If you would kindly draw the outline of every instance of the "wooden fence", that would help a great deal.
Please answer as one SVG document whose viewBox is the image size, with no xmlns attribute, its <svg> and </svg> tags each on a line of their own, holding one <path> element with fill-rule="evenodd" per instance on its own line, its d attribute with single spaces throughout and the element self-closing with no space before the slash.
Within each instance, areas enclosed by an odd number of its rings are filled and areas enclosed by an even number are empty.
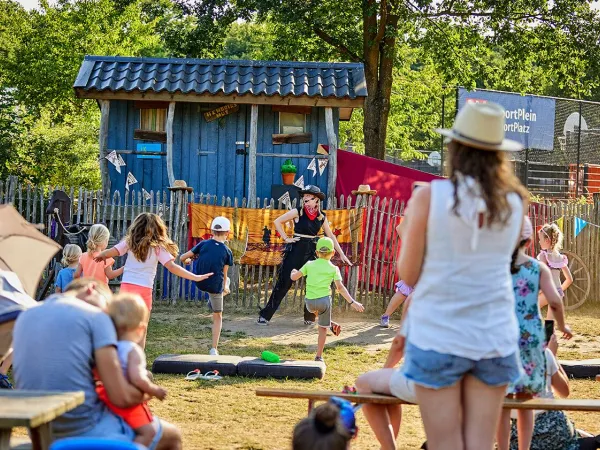
<svg viewBox="0 0 600 450">
<path fill-rule="evenodd" d="M 404 202 L 371 196 L 343 197 L 327 200 L 326 209 L 340 209 L 361 208 L 363 212 L 363 244 L 359 259 L 350 267 L 342 267 L 344 282 L 353 296 L 372 310 L 382 311 L 393 293 L 393 285 L 396 280 L 395 265 L 401 245 L 395 229 L 404 211 Z M 70 197 L 72 223 L 81 224 L 105 223 L 114 238 L 121 239 L 135 215 L 145 211 L 157 213 L 166 221 L 170 235 L 183 251 L 187 250 L 189 218 L 187 214 L 189 202 L 227 206 L 248 207 L 248 201 L 200 194 L 194 197 L 183 191 L 168 191 L 152 192 L 145 198 L 141 192 L 133 191 L 122 197 L 118 192 L 111 193 L 70 188 L 65 190 Z M 536 227 L 563 217 L 565 239 L 563 248 L 580 256 L 590 276 L 589 302 L 600 298 L 600 280 L 595 276 L 600 267 L 600 200 L 592 204 L 552 203 L 531 206 L 530 214 Z M 239 307 L 257 309 L 267 302 L 276 280 L 277 267 L 237 264 L 232 270 L 232 293 L 225 301 Z M 26 185 L 13 178 L 4 182 L 0 181 L 0 203 L 12 203 L 27 220 L 33 223 L 44 223 L 47 235 L 52 236 L 58 226 L 45 211 L 53 188 Z M 155 301 L 168 303 L 182 300 L 200 303 L 205 297 L 190 281 L 182 280 L 159 268 L 155 289 Z M 300 310 L 304 296 L 304 283 L 302 279 L 291 288 L 283 303 Z M 255 199 L 255 208 L 272 208 L 281 207 L 272 199 Z M 574 222 L 575 216 L 589 223 L 578 236 L 574 237 Z M 342 297 L 334 293 L 334 304 L 345 307 Z"/>
<path fill-rule="evenodd" d="M 179 246 L 182 252 L 187 250 L 189 218 L 187 214 L 189 202 L 195 199 L 196 203 L 231 206 L 249 207 L 247 199 L 218 198 L 213 195 L 193 195 L 183 191 L 168 191 L 152 192 L 145 198 L 141 192 L 132 191 L 122 197 L 118 191 L 111 193 L 70 188 L 30 186 L 12 178 L 4 182 L 0 181 L 0 203 L 12 203 L 27 220 L 33 223 L 43 223 L 48 236 L 54 236 L 59 225 L 45 212 L 54 189 L 64 190 L 71 199 L 71 224 L 105 223 L 114 239 L 120 240 L 124 235 L 127 228 L 136 215 L 142 212 L 153 212 L 159 214 L 167 224 L 170 236 Z M 327 200 L 326 209 L 344 209 L 363 208 L 363 243 L 360 258 L 350 267 L 342 267 L 344 282 L 353 296 L 368 306 L 383 308 L 393 293 L 393 285 L 395 281 L 395 265 L 400 245 L 395 229 L 405 208 L 403 202 L 369 196 L 353 197 L 340 197 Z M 237 264 L 231 269 L 232 293 L 226 300 L 239 307 L 256 308 L 263 306 L 268 300 L 276 279 L 278 267 Z M 177 278 L 159 267 L 155 288 L 155 301 L 173 303 L 179 300 L 199 302 L 206 296 L 190 281 Z M 283 301 L 284 305 L 301 309 L 304 297 L 304 283 L 301 279 L 294 286 Z M 253 202 L 256 208 L 282 208 L 272 199 L 257 199 Z M 334 304 L 345 305 L 345 301 L 338 295 L 334 294 Z M 116 267 L 123 263 L 117 259 Z"/>
</svg>

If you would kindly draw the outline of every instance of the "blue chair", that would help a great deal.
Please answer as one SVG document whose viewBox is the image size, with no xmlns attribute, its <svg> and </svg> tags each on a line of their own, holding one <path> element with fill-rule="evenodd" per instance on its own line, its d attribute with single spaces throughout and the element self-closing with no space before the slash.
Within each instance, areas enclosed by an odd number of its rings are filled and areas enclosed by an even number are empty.
<svg viewBox="0 0 600 450">
<path fill-rule="evenodd" d="M 129 441 L 125 441 L 97 438 L 85 438 L 67 438 L 56 441 L 50 446 L 50 450 L 145 450 L 146 447 Z"/>
</svg>

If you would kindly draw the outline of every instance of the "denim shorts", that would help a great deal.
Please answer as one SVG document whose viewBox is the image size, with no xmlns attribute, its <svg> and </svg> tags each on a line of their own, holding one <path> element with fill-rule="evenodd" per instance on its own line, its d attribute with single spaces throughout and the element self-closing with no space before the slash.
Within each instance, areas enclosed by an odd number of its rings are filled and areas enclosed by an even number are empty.
<svg viewBox="0 0 600 450">
<path fill-rule="evenodd" d="M 441 389 L 453 386 L 467 374 L 472 375 L 485 384 L 494 387 L 506 385 L 519 379 L 521 375 L 522 369 L 519 353 L 515 352 L 509 356 L 484 359 L 477 361 L 466 358 L 448 354 L 444 354 L 429 350 L 423 350 L 407 342 L 403 367 L 403 372 L 406 377 L 422 387 L 433 389 Z"/>
</svg>

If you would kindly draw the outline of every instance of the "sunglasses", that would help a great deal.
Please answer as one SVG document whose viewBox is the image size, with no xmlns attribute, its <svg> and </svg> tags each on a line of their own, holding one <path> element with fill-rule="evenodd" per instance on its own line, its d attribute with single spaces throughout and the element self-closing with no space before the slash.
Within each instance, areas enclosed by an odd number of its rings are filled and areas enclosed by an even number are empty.
<svg viewBox="0 0 600 450">
<path fill-rule="evenodd" d="M 355 417 L 355 412 L 358 407 L 355 410 L 355 408 L 350 401 L 337 397 L 331 397 L 328 401 L 338 407 L 340 419 L 346 430 L 351 434 L 352 438 L 356 438 L 358 432 L 358 428 L 356 424 Z"/>
</svg>

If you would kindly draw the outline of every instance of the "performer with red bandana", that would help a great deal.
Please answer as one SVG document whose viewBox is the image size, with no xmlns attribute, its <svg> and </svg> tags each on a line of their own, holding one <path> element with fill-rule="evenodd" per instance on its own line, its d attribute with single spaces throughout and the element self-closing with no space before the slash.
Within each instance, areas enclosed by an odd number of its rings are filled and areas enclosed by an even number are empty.
<svg viewBox="0 0 600 450">
<path fill-rule="evenodd" d="M 302 197 L 300 206 L 278 217 L 274 222 L 275 227 L 279 234 L 286 244 L 283 255 L 283 261 L 278 271 L 277 282 L 266 306 L 260 311 L 257 323 L 261 325 L 267 325 L 278 308 L 283 299 L 293 283 L 290 276 L 293 269 L 300 269 L 306 262 L 316 259 L 316 243 L 319 238 L 318 234 L 322 228 L 326 236 L 333 240 L 335 249 L 340 256 L 343 263 L 351 266 L 351 263 L 344 253 L 331 230 L 325 214 L 321 209 L 321 203 L 326 197 L 317 186 L 309 185 L 299 192 Z M 294 234 L 291 238 L 286 235 L 282 225 L 292 220 L 294 221 Z M 305 308 L 304 313 L 304 324 L 313 325 L 316 317 Z"/>
</svg>

